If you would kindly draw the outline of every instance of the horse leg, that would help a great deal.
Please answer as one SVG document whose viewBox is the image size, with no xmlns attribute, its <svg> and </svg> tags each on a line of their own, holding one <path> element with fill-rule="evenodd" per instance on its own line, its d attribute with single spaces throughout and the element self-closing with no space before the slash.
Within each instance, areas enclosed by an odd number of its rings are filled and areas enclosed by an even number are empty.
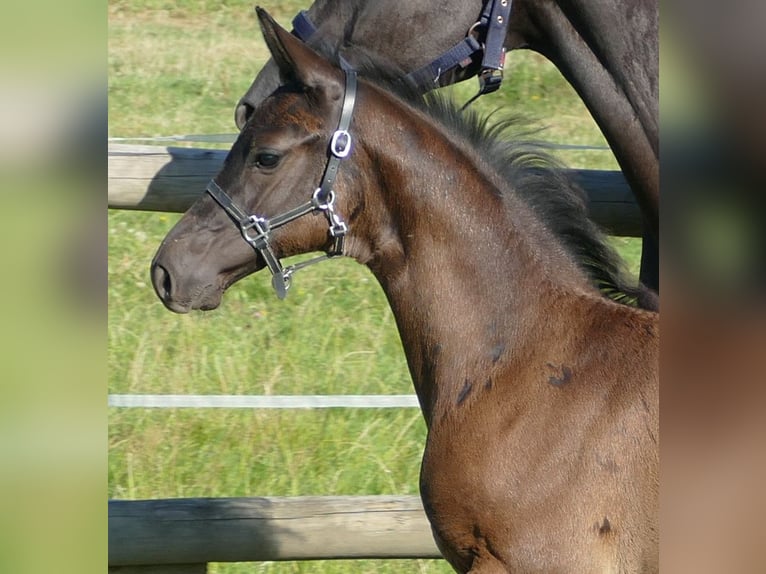
<svg viewBox="0 0 766 574">
<path fill-rule="evenodd" d="M 649 231 L 645 231 L 643 235 L 639 278 L 643 285 L 651 289 L 659 294 L 659 255 L 657 242 Z"/>
</svg>

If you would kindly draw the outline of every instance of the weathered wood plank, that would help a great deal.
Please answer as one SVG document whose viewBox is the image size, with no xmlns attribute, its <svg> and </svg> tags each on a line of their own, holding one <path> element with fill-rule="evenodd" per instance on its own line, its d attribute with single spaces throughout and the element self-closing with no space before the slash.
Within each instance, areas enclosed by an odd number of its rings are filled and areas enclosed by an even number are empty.
<svg viewBox="0 0 766 574">
<path fill-rule="evenodd" d="M 110 144 L 108 150 L 108 207 L 118 209 L 133 209 L 151 211 L 184 212 L 203 193 L 208 181 L 220 171 L 227 152 L 223 150 L 117 144 Z M 566 170 L 569 175 L 581 186 L 588 196 L 591 217 L 613 235 L 641 237 L 642 222 L 640 211 L 634 197 L 620 171 Z"/>
<path fill-rule="evenodd" d="M 108 150 L 108 204 L 110 208 L 152 211 L 183 212 L 203 193 L 208 181 L 220 171 L 227 152 L 223 150 L 116 144 L 110 144 Z"/>
<path fill-rule="evenodd" d="M 108 569 L 108 574 L 206 574 L 207 570 L 207 564 L 172 564 L 150 565 L 116 566 L 110 566 Z"/>
<path fill-rule="evenodd" d="M 148 565 L 219 562 L 378 558 L 440 558 L 418 496 L 338 496 L 326 497 L 183 499 L 133 501 L 113 500 L 109 502 L 109 566 Z"/>
</svg>

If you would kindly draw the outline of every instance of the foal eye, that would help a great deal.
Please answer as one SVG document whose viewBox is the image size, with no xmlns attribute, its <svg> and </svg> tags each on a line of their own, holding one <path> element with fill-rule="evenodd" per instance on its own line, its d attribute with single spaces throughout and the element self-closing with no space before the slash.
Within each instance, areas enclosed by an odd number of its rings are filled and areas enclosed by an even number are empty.
<svg viewBox="0 0 766 574">
<path fill-rule="evenodd" d="M 271 152 L 259 152 L 255 157 L 255 166 L 262 168 L 271 168 L 276 166 L 279 162 L 281 158 L 278 154 Z"/>
</svg>

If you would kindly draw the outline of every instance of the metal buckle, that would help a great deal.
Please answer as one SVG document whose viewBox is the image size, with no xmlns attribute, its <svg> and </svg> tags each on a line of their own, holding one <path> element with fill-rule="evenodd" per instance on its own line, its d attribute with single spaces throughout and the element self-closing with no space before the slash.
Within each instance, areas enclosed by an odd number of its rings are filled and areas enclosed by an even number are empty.
<svg viewBox="0 0 766 574">
<path fill-rule="evenodd" d="M 276 293 L 278 299 L 282 300 L 285 299 L 287 292 L 290 288 L 291 282 L 292 268 L 286 268 L 288 269 L 283 269 L 278 273 L 272 274 L 272 287 Z"/>
<path fill-rule="evenodd" d="M 269 224 L 266 219 L 252 215 L 247 218 L 248 223 L 241 222 L 240 224 L 241 234 L 246 241 L 258 249 L 266 249 L 268 246 L 268 234 L 270 230 Z M 252 237 L 248 232 L 251 229 L 255 229 L 258 234 Z"/>
<path fill-rule="evenodd" d="M 333 135 L 330 144 L 330 152 L 336 157 L 341 159 L 347 157 L 351 150 L 351 136 L 347 130 L 336 130 Z"/>
<path fill-rule="evenodd" d="M 346 223 L 340 219 L 340 217 L 336 214 L 332 208 L 328 208 L 327 213 L 328 218 L 330 223 L 330 227 L 329 231 L 332 237 L 337 237 L 344 236 L 348 230 L 348 227 Z"/>
<path fill-rule="evenodd" d="M 486 68 L 479 73 L 479 80 L 480 92 L 483 94 L 491 93 L 497 90 L 501 85 L 503 78 L 503 69 L 498 69 Z"/>
</svg>

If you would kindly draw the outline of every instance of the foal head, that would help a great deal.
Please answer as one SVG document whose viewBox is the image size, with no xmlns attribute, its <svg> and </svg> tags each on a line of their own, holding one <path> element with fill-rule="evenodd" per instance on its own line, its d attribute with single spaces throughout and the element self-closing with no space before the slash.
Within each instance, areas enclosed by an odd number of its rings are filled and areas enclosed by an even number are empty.
<svg viewBox="0 0 766 574">
<path fill-rule="evenodd" d="M 225 288 L 247 275 L 268 266 L 275 275 L 274 286 L 282 297 L 289 282 L 289 271 L 282 271 L 280 258 L 312 251 L 324 251 L 334 255 L 341 251 L 345 225 L 340 213 L 350 213 L 352 200 L 345 191 L 343 169 L 338 170 L 341 159 L 350 151 L 350 137 L 341 124 L 350 123 L 356 89 L 355 78 L 332 65 L 276 24 L 269 15 L 259 9 L 258 14 L 265 39 L 279 68 L 284 85 L 265 100 L 244 128 L 226 158 L 223 169 L 208 188 L 208 193 L 195 203 L 165 238 L 151 264 L 152 282 L 161 300 L 170 310 L 181 313 L 194 309 L 208 310 L 218 307 Z"/>
</svg>

